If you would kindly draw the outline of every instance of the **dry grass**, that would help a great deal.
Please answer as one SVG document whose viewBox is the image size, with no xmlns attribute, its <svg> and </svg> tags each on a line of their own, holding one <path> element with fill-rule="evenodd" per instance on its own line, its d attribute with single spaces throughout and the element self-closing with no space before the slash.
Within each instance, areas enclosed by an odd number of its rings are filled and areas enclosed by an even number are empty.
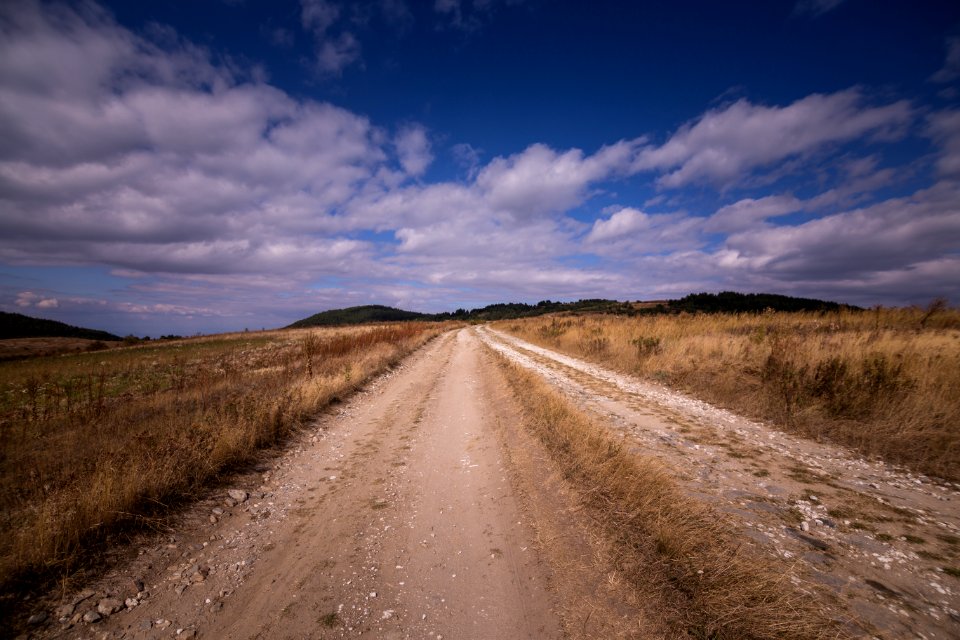
<svg viewBox="0 0 960 640">
<path fill-rule="evenodd" d="M 630 454 L 607 430 L 594 423 L 533 374 L 500 357 L 500 362 L 518 399 L 524 408 L 524 423 L 544 445 L 566 479 L 576 488 L 584 507 L 601 526 L 610 540 L 619 573 L 639 589 L 648 589 L 651 584 L 659 585 L 662 608 L 675 637 L 723 639 L 798 638 L 843 638 L 840 626 L 826 619 L 820 604 L 794 586 L 782 567 L 770 565 L 742 549 L 724 518 L 702 503 L 685 495 L 670 474 L 653 459 Z"/>
<path fill-rule="evenodd" d="M 84 354 L 0 364 L 0 586 L 10 588 L 19 577 L 69 573 L 79 551 L 106 533 L 158 511 L 247 458 L 257 449 L 275 443 L 337 397 L 348 393 L 446 328 L 437 324 L 412 323 L 374 327 L 235 334 Z"/>
<path fill-rule="evenodd" d="M 41 338 L 16 338 L 0 340 L 0 361 L 17 360 L 29 358 L 90 351 L 98 351 L 120 346 L 121 342 L 108 342 L 79 338 L 55 337 L 43 337 Z"/>
<path fill-rule="evenodd" d="M 879 309 L 866 312 L 792 313 L 656 316 L 629 318 L 607 316 L 539 318 L 498 323 L 498 327 L 535 343 L 683 389 L 706 400 L 816 438 L 825 438 L 928 474 L 960 481 L 960 367 L 960 311 L 944 309 L 930 316 L 922 309 Z"/>
</svg>

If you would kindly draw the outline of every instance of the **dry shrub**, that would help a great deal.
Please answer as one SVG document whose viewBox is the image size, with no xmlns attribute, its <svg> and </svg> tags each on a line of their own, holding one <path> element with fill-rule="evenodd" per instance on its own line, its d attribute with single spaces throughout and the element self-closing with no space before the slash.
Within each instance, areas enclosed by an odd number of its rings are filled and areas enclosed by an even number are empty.
<svg viewBox="0 0 960 640">
<path fill-rule="evenodd" d="M 710 507 L 684 494 L 669 472 L 653 459 L 632 454 L 609 431 L 592 422 L 536 376 L 500 357 L 500 362 L 517 397 L 524 408 L 524 423 L 542 442 L 568 481 L 576 487 L 580 500 L 607 533 L 615 549 L 618 569 L 635 584 L 660 584 L 669 617 L 679 636 L 710 639 L 811 638 L 844 637 L 840 627 L 826 618 L 818 603 L 794 586 L 787 572 L 747 552 L 733 535 L 730 524 Z"/>
<path fill-rule="evenodd" d="M 733 314 L 626 317 L 590 316 L 575 319 L 551 317 L 515 321 L 501 328 L 533 342 L 625 372 L 653 378 L 734 410 L 813 437 L 822 437 L 922 472 L 957 481 L 960 477 L 960 397 L 955 390 L 960 388 L 960 312 L 936 304 L 927 309 L 874 309 L 866 312 Z"/>
<path fill-rule="evenodd" d="M 273 332 L 254 336 L 243 334 L 164 343 L 98 353 L 0 364 L 0 580 L 8 590 L 17 578 L 32 575 L 59 575 L 70 570 L 80 551 L 125 524 L 138 522 L 248 458 L 256 449 L 276 443 L 336 398 L 351 391 L 445 329 L 443 325 L 414 323 L 374 327 Z"/>
</svg>

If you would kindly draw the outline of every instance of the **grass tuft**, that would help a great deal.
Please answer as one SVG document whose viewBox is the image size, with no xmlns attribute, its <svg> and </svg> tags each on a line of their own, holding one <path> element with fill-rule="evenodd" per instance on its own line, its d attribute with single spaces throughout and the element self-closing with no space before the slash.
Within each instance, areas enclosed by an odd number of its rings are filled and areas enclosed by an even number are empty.
<svg viewBox="0 0 960 640">
<path fill-rule="evenodd" d="M 535 375 L 501 358 L 500 362 L 524 411 L 524 424 L 541 441 L 567 480 L 576 487 L 586 509 L 605 531 L 616 554 L 619 570 L 636 584 L 649 584 L 651 575 L 657 576 L 679 634 L 711 639 L 810 638 L 843 638 L 843 632 L 820 612 L 820 605 L 793 585 L 788 574 L 744 550 L 723 517 L 703 503 L 685 495 L 669 472 L 653 459 L 629 453 L 623 443 L 582 414 Z"/>
<path fill-rule="evenodd" d="M 258 449 L 280 441 L 336 398 L 348 393 L 446 328 L 438 324 L 408 323 L 402 325 L 225 335 L 84 354 L 0 363 L 0 591 L 15 590 L 17 584 L 70 574 L 82 552 L 125 525 L 139 523 L 246 459 Z"/>
<path fill-rule="evenodd" d="M 498 327 L 529 341 L 625 372 L 642 376 L 680 388 L 706 400 L 813 438 L 824 438 L 941 478 L 960 481 L 960 393 L 960 311 L 939 305 L 933 311 L 916 308 L 812 313 L 716 314 L 635 317 L 595 316 L 535 318 L 500 322 Z"/>
</svg>

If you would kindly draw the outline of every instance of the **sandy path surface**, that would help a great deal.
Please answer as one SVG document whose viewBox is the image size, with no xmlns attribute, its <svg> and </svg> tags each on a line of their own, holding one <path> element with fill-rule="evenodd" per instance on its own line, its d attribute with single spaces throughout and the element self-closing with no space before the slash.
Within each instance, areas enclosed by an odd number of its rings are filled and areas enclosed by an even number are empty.
<svg viewBox="0 0 960 640">
<path fill-rule="evenodd" d="M 537 372 L 580 406 L 635 442 L 634 451 L 655 457 L 670 466 L 692 494 L 718 507 L 750 542 L 798 566 L 808 585 L 853 617 L 855 627 L 864 635 L 878 634 L 885 638 L 960 638 L 960 579 L 944 572 L 942 567 L 960 567 L 960 487 L 914 475 L 878 462 L 867 461 L 842 448 L 791 436 L 680 394 L 526 342 L 484 327 L 478 332 L 487 344 L 518 364 Z"/>
<path fill-rule="evenodd" d="M 237 483 L 249 496 L 231 507 L 222 490 L 196 507 L 166 544 L 142 549 L 138 559 L 119 568 L 87 592 L 67 599 L 67 605 L 85 595 L 62 620 L 74 625 L 52 634 L 59 637 L 192 638 L 330 638 L 359 636 L 381 638 L 550 638 L 562 635 L 529 524 L 525 523 L 505 469 L 496 433 L 497 404 L 488 398 L 489 358 L 473 333 L 466 330 L 441 336 L 389 375 L 379 378 L 332 415 L 323 416 L 296 448 Z M 133 607 L 89 624 L 80 619 L 110 595 L 120 602 L 132 597 Z"/>
</svg>

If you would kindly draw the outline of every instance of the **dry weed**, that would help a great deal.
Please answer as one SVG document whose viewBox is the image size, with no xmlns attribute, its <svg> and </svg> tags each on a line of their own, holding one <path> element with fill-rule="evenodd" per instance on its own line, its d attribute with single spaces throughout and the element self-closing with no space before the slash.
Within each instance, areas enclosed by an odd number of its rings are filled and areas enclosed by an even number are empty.
<svg viewBox="0 0 960 640">
<path fill-rule="evenodd" d="M 307 330 L 217 336 L 87 354 L 0 364 L 0 584 L 9 589 L 18 577 L 60 575 L 70 571 L 81 549 L 119 526 L 143 519 L 249 457 L 256 449 L 277 442 L 334 399 L 348 393 L 446 328 L 437 324 L 411 323 L 376 327 Z"/>
<path fill-rule="evenodd" d="M 960 310 L 938 309 L 877 309 L 865 312 L 733 314 L 627 317 L 600 316 L 568 317 L 559 316 L 502 322 L 498 326 L 527 340 L 628 373 L 640 375 L 687 390 L 703 399 L 817 438 L 825 438 L 930 474 L 954 480 L 960 477 L 960 393 Z"/>
<path fill-rule="evenodd" d="M 544 445 L 568 481 L 575 487 L 585 507 L 609 536 L 620 573 L 637 585 L 659 584 L 667 616 L 678 637 L 722 639 L 799 638 L 844 638 L 840 626 L 827 619 L 819 604 L 792 583 L 790 574 L 745 551 L 736 539 L 725 519 L 706 505 L 684 495 L 673 477 L 654 459 L 633 455 L 605 429 L 595 424 L 534 375 L 500 357 L 500 362 L 517 397 L 524 408 L 524 423 Z"/>
</svg>

